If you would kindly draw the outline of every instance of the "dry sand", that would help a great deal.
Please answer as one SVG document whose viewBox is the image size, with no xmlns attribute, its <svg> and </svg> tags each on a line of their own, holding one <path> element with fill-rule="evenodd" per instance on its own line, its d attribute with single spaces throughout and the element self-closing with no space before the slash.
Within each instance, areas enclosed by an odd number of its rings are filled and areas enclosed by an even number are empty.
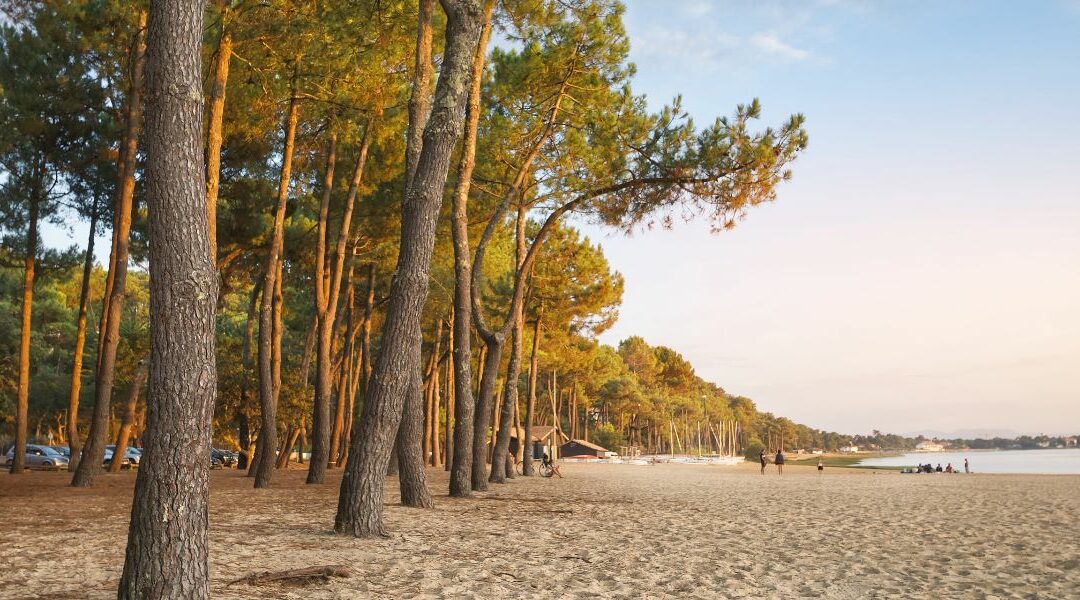
<svg viewBox="0 0 1080 600">
<path fill-rule="evenodd" d="M 231 471 L 213 473 L 211 527 L 212 594 L 216 598 L 1025 598 L 1080 598 L 1080 476 L 980 475 L 902 475 L 895 472 L 831 469 L 821 477 L 809 467 L 788 466 L 786 475 L 761 477 L 753 465 L 734 467 L 679 465 L 587 465 L 564 465 L 565 479 L 519 478 L 468 501 L 446 498 L 444 473 L 430 472 L 430 483 L 439 493 L 435 511 L 387 506 L 388 539 L 362 540 L 336 536 L 331 532 L 340 472 L 325 487 L 304 486 L 302 471 L 278 472 L 273 490 L 250 490 L 251 480 Z M 67 488 L 67 474 L 36 473 L 18 477 L 0 474 L 0 598 L 113 598 L 122 565 L 133 473 L 105 476 L 92 491 Z M 333 564 L 350 566 L 352 576 L 303 586 L 228 584 L 250 573 Z M 397 502 L 396 480 L 389 479 L 388 502 Z"/>
</svg>

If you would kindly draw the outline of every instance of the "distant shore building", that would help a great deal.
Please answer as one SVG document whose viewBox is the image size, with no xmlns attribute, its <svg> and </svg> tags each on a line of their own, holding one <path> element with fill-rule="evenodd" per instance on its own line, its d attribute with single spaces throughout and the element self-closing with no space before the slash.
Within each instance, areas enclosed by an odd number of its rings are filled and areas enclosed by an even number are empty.
<svg viewBox="0 0 1080 600">
<path fill-rule="evenodd" d="M 945 450 L 944 446 L 938 442 L 934 441 L 927 440 L 919 443 L 916 445 L 915 449 L 919 451 L 926 452 L 940 452 Z"/>
<path fill-rule="evenodd" d="M 859 452 L 859 446 L 853 445 L 846 445 L 848 446 L 843 446 L 839 448 L 839 452 L 844 453 L 855 453 Z"/>
</svg>

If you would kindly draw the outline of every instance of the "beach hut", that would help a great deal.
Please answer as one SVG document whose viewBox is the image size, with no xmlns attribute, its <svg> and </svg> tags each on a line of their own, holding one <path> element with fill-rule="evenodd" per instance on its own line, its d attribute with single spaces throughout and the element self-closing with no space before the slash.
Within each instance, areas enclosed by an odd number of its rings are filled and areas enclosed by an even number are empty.
<svg viewBox="0 0 1080 600">
<path fill-rule="evenodd" d="M 546 452 L 553 458 L 558 458 L 557 450 L 560 444 L 569 441 L 568 437 L 555 427 L 549 426 L 533 425 L 532 430 L 532 438 L 531 443 L 527 448 L 531 447 L 533 460 L 539 460 Z M 516 456 L 520 441 L 524 436 L 524 428 L 511 428 L 511 450 Z"/>
<path fill-rule="evenodd" d="M 567 442 L 560 447 L 560 455 L 563 457 L 586 457 L 606 458 L 617 454 L 610 451 L 596 444 L 583 440 L 575 439 Z"/>
</svg>

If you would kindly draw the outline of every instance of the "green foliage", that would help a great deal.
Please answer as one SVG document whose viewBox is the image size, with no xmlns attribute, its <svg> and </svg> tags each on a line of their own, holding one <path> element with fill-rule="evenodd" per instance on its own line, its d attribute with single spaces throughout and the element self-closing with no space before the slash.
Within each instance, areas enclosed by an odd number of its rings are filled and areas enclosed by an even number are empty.
<svg viewBox="0 0 1080 600">
<path fill-rule="evenodd" d="M 596 428 L 593 434 L 595 443 L 609 450 L 617 452 L 620 447 L 625 445 L 625 439 L 621 432 L 617 431 L 614 425 L 610 423 L 605 423 Z"/>
</svg>

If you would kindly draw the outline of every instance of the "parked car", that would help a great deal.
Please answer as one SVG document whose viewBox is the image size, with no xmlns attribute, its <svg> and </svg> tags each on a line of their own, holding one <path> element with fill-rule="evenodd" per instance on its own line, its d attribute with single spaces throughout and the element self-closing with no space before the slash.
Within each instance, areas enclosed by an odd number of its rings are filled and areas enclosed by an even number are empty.
<svg viewBox="0 0 1080 600">
<path fill-rule="evenodd" d="M 49 470 L 61 470 L 67 468 L 69 460 L 56 450 L 50 446 L 27 444 L 24 457 L 24 463 L 27 468 Z M 10 466 L 14 459 L 15 449 L 13 445 L 6 454 L 5 464 Z"/>
<path fill-rule="evenodd" d="M 52 448 L 70 460 L 71 452 L 69 446 L 63 445 L 52 446 Z"/>
<path fill-rule="evenodd" d="M 115 446 L 111 445 L 105 449 L 104 456 L 104 460 L 103 464 L 107 467 L 111 465 Z M 120 469 L 130 469 L 133 465 L 132 460 L 127 456 L 123 456 Z"/>
<path fill-rule="evenodd" d="M 227 450 L 217 449 L 211 449 L 212 456 L 218 460 L 224 468 L 233 468 L 237 466 L 238 462 L 238 457 L 236 453 Z"/>
<path fill-rule="evenodd" d="M 125 457 L 131 465 L 135 467 L 139 466 L 141 460 L 142 452 L 140 449 L 130 446 L 126 446 Z M 106 454 L 109 458 L 115 451 L 115 445 L 106 445 Z"/>
<path fill-rule="evenodd" d="M 221 458 L 217 453 L 218 451 L 212 448 L 210 450 L 210 469 L 221 469 L 225 468 L 225 465 Z"/>
</svg>

